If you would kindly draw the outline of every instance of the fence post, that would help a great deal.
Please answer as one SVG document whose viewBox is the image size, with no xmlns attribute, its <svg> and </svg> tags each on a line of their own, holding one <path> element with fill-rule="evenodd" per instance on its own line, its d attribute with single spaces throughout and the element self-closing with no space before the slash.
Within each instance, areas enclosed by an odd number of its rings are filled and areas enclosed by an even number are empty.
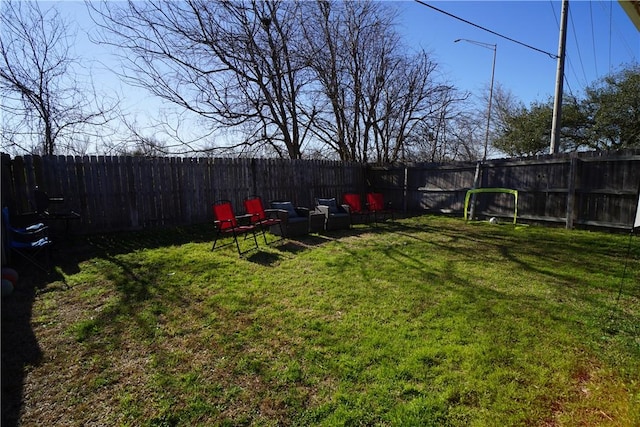
<svg viewBox="0 0 640 427">
<path fill-rule="evenodd" d="M 574 211 L 575 199 L 577 174 L 578 160 L 578 156 L 576 152 L 570 153 L 570 167 L 568 181 L 567 203 L 566 212 L 566 229 L 572 229 L 574 225 Z"/>
<path fill-rule="evenodd" d="M 404 163 L 404 173 L 403 194 L 403 211 L 406 215 L 408 202 L 407 198 L 408 196 L 408 168 L 406 163 Z"/>
<path fill-rule="evenodd" d="M 472 189 L 476 189 L 479 188 L 481 174 L 481 170 L 482 162 L 478 161 L 476 164 L 474 179 Z M 471 195 L 470 218 L 472 220 L 474 220 L 475 216 L 476 196 L 475 192 Z"/>
</svg>

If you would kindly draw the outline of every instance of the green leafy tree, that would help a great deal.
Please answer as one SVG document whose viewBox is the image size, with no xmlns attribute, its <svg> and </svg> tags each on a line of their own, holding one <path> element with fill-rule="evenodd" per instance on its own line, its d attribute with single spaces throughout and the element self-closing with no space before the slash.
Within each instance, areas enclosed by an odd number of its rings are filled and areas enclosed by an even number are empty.
<svg viewBox="0 0 640 427">
<path fill-rule="evenodd" d="M 533 103 L 530 108 L 523 106 L 519 106 L 514 110 L 506 114 L 501 115 L 501 122 L 499 126 L 498 135 L 493 142 L 494 147 L 510 156 L 523 156 L 539 154 L 548 149 L 550 140 L 551 128 L 552 109 L 549 104 Z"/>
<path fill-rule="evenodd" d="M 593 149 L 610 149 L 635 148 L 640 147 L 640 65 L 636 64 L 606 77 L 586 90 L 587 98 L 584 103 L 584 107 L 589 117 L 588 141 L 587 146 Z"/>
<path fill-rule="evenodd" d="M 560 150 L 566 152 L 588 149 L 595 150 L 605 150 L 640 147 L 640 66 L 634 65 L 607 76 L 586 89 L 586 97 L 582 100 L 567 96 L 563 102 Z M 546 153 L 550 144 L 551 127 L 553 110 L 552 99 L 544 103 L 534 103 L 529 107 L 511 104 L 499 110 L 498 124 L 493 144 L 495 148 L 511 156 L 525 156 Z"/>
</svg>

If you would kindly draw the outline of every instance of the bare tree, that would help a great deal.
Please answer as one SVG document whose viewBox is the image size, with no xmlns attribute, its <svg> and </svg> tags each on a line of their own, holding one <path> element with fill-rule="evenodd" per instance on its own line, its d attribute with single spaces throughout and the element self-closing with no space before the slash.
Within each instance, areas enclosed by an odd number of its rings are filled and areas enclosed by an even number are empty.
<svg viewBox="0 0 640 427">
<path fill-rule="evenodd" d="M 47 154 L 84 150 L 90 137 L 97 134 L 95 127 L 107 123 L 116 103 L 109 105 L 96 103 L 95 89 L 88 83 L 78 81 L 75 67 L 79 65 L 79 60 L 72 55 L 70 48 L 75 34 L 70 26 L 55 9 L 41 10 L 39 2 L 2 1 L 0 19 L 1 36 L 0 41 L 0 92 L 2 96 L 2 146 L 14 151 Z"/>
<path fill-rule="evenodd" d="M 343 32 L 340 25 L 335 25 L 339 20 L 335 16 L 341 12 L 334 2 L 320 0 L 315 3 L 308 3 L 304 9 L 308 24 L 302 27 L 308 46 L 307 52 L 303 54 L 312 71 L 317 82 L 313 89 L 318 113 L 313 116 L 315 126 L 311 129 L 315 136 L 333 151 L 337 153 L 340 159 L 350 159 L 347 141 L 347 129 L 349 122 L 346 113 L 344 96 L 345 92 L 343 76 L 344 70 L 339 39 Z M 320 156 L 320 152 L 316 150 L 315 157 Z"/>
<path fill-rule="evenodd" d="M 131 0 L 127 3 L 89 3 L 94 18 L 104 31 L 101 42 L 116 46 L 122 54 L 123 76 L 131 83 L 207 120 L 212 131 L 226 130 L 239 136 L 210 149 L 238 155 L 260 155 L 299 158 L 305 155 L 346 160 L 388 162 L 404 158 L 406 141 L 418 124 L 455 99 L 448 95 L 453 87 L 436 82 L 436 65 L 424 51 L 408 55 L 394 26 L 395 9 L 378 2 L 296 1 L 222 1 L 188 0 L 181 2 L 152 1 L 140 2 Z"/>
<path fill-rule="evenodd" d="M 438 96 L 436 100 L 439 103 L 432 106 L 433 113 L 425 116 L 419 120 L 411 133 L 407 135 L 404 144 L 406 151 L 405 160 L 416 161 L 441 162 L 460 160 L 470 160 L 478 158 L 482 153 L 476 149 L 478 141 L 476 137 L 479 124 L 475 119 L 475 115 L 468 113 L 468 93 L 459 93 L 456 89 L 451 89 Z"/>
<path fill-rule="evenodd" d="M 266 145 L 280 157 L 300 158 L 308 129 L 306 109 L 301 95 L 305 84 L 304 64 L 300 62 L 300 30 L 299 3 L 286 1 L 241 1 L 237 2 L 219 1 L 190 0 L 183 2 L 150 1 L 146 2 L 131 1 L 125 4 L 105 2 L 101 7 L 89 2 L 95 19 L 105 32 L 100 41 L 120 48 L 124 67 L 123 75 L 130 83 L 145 88 L 155 95 L 206 118 L 211 129 L 232 128 L 242 136 L 239 141 L 233 141 L 219 148 L 224 150 L 237 149 L 252 151 L 256 145 Z"/>
<path fill-rule="evenodd" d="M 482 158 L 487 129 L 486 109 L 476 106 L 488 103 L 489 89 L 488 85 L 478 105 L 470 101 L 470 93 L 459 93 L 454 89 L 439 99 L 442 103 L 433 114 L 421 121 L 417 128 L 417 134 L 412 134 L 406 145 L 410 145 L 408 158 L 419 161 L 440 162 L 459 160 L 466 161 L 475 161 Z M 496 154 L 497 150 L 492 147 L 492 142 L 505 121 L 504 116 L 518 108 L 518 102 L 511 93 L 497 83 L 493 92 L 494 106 L 490 122 L 491 126 L 489 134 L 489 149 L 491 154 Z"/>
<path fill-rule="evenodd" d="M 308 4 L 305 13 L 308 24 L 304 28 L 309 47 L 307 58 L 316 79 L 316 106 L 318 113 L 315 117 L 314 134 L 344 160 L 387 162 L 400 160 L 406 156 L 405 141 L 415 131 L 418 124 L 435 115 L 446 102 L 455 102 L 455 97 L 447 95 L 454 89 L 449 85 L 438 83 L 436 76 L 436 65 L 424 50 L 408 55 L 394 26 L 395 11 L 386 4 L 375 2 L 342 2 L 319 0 Z"/>
<path fill-rule="evenodd" d="M 442 122 L 446 117 L 447 107 L 460 100 L 454 96 L 453 87 L 436 82 L 435 77 L 436 64 L 431 61 L 426 52 L 422 51 L 412 56 L 400 57 L 385 80 L 385 87 L 377 118 L 374 123 L 373 129 L 378 143 L 376 147 L 376 160 L 383 163 L 401 160 L 405 158 L 406 148 L 406 141 L 420 124 L 434 117 L 438 117 L 438 121 Z"/>
<path fill-rule="evenodd" d="M 314 133 L 326 146 L 335 151 L 341 160 L 367 161 L 369 156 L 371 130 L 374 125 L 375 111 L 387 81 L 384 74 L 394 60 L 392 51 L 398 47 L 398 35 L 392 30 L 394 15 L 392 10 L 374 2 L 343 2 L 320 0 L 306 4 L 307 25 L 303 27 L 307 44 L 306 61 L 313 71 L 315 82 L 315 93 L 316 109 Z"/>
</svg>

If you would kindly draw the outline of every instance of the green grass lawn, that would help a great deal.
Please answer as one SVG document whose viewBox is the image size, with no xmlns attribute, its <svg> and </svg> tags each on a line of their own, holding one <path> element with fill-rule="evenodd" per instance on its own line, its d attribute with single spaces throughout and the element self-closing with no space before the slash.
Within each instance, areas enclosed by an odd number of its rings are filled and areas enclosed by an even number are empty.
<svg viewBox="0 0 640 427">
<path fill-rule="evenodd" d="M 241 426 L 607 426 L 638 426 L 640 417 L 640 239 L 626 235 L 535 227 L 465 223 L 462 219 L 422 216 L 371 227 L 358 225 L 353 230 L 266 247 L 242 259 L 232 246 L 210 252 L 214 230 L 206 227 L 94 237 L 69 254 L 59 269 L 60 279 L 38 289 L 33 300 L 31 325 L 42 355 L 38 361 L 25 367 L 22 425 Z"/>
</svg>

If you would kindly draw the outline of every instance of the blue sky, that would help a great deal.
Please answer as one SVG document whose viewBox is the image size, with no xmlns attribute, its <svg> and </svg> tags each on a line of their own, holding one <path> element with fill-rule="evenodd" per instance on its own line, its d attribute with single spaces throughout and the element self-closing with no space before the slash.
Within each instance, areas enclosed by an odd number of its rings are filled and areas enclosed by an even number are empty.
<svg viewBox="0 0 640 427">
<path fill-rule="evenodd" d="M 422 48 L 431 53 L 445 79 L 450 83 L 477 96 L 487 89 L 490 81 L 493 51 L 467 42 L 453 43 L 457 39 L 468 39 L 490 44 L 497 44 L 495 81 L 527 105 L 535 101 L 545 101 L 554 94 L 557 64 L 556 60 L 545 54 L 532 50 L 460 21 L 411 0 L 397 1 L 381 0 L 399 9 L 398 28 L 409 47 Z M 565 92 L 581 96 L 585 87 L 624 64 L 640 62 L 640 34 L 617 1 L 599 0 L 592 1 L 570 0 L 569 7 L 565 77 Z M 557 54 L 561 8 L 561 0 L 507 1 L 425 1 L 424 2 L 471 22 L 549 53 Z M 88 19 L 83 1 L 61 3 L 65 14 L 72 19 L 77 18 L 86 26 Z M 112 58 L 100 48 L 79 40 L 78 55 L 88 55 L 99 61 L 109 64 Z M 126 94 L 142 95 L 138 90 L 125 89 Z M 127 104 L 140 106 L 138 100 L 128 100 Z M 108 74 L 99 73 L 108 79 Z"/>
<path fill-rule="evenodd" d="M 411 46 L 423 48 L 432 53 L 441 70 L 451 83 L 478 96 L 490 84 L 493 50 L 464 42 L 454 43 L 456 39 L 468 39 L 490 44 L 497 44 L 495 80 L 527 105 L 534 101 L 544 101 L 553 96 L 555 88 L 557 61 L 542 53 L 532 50 L 460 21 L 413 1 L 395 2 L 402 12 L 399 18 L 400 29 Z M 627 63 L 640 62 L 640 34 L 617 1 L 592 1 L 570 0 L 568 21 L 564 92 L 580 96 L 586 86 Z M 424 2 L 471 22 L 554 55 L 558 53 L 559 27 L 561 11 L 561 0 L 517 1 L 425 1 Z"/>
<path fill-rule="evenodd" d="M 411 0 L 396 1 L 380 0 L 399 9 L 398 28 L 410 48 L 422 48 L 429 52 L 438 65 L 443 79 L 464 91 L 469 91 L 475 100 L 489 87 L 493 54 L 493 50 L 465 42 L 453 43 L 457 39 L 468 39 L 497 46 L 495 81 L 527 105 L 536 101 L 544 102 L 554 96 L 557 61 L 548 55 L 532 50 L 460 21 Z M 570 0 L 564 92 L 581 96 L 585 87 L 625 64 L 640 62 L 640 34 L 617 1 L 599 0 L 590 1 Z M 436 1 L 422 0 L 427 3 L 473 23 L 552 54 L 557 55 L 561 6 L 561 0 L 509 1 Z M 107 47 L 93 45 L 87 40 L 86 31 L 90 31 L 91 22 L 83 1 L 65 1 L 44 4 L 57 7 L 70 21 L 75 21 L 80 27 L 75 50 L 100 90 L 105 93 L 118 92 L 126 113 L 144 124 L 147 115 L 157 116 L 160 109 L 167 107 L 166 103 L 153 99 L 143 90 L 123 86 L 107 68 L 117 66 Z"/>
</svg>

